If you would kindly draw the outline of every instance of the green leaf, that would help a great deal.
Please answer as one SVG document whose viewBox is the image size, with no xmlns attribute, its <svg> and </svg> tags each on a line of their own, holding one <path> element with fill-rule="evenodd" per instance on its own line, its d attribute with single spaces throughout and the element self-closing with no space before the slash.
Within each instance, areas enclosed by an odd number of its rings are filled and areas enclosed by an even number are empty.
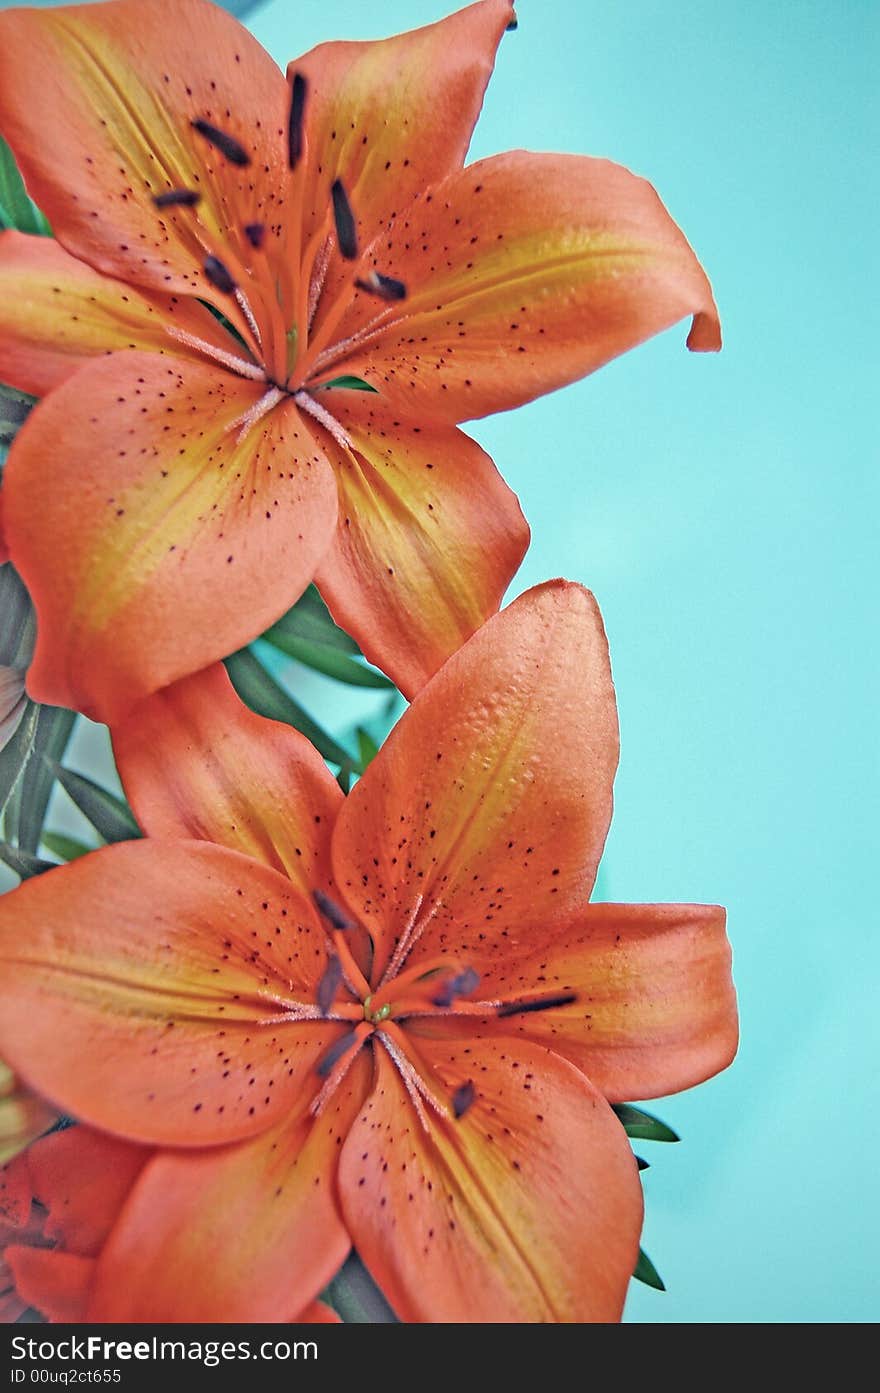
<svg viewBox="0 0 880 1393">
<path fill-rule="evenodd" d="M 69 741 L 77 714 L 66 709 L 45 705 L 39 706 L 33 742 L 21 778 L 18 791 L 20 800 L 17 812 L 16 840 L 20 849 L 35 854 L 39 846 L 45 817 L 55 778 L 52 763 L 61 759 Z"/>
<path fill-rule="evenodd" d="M 339 389 L 363 391 L 378 394 L 378 389 L 359 377 L 351 375 L 343 375 L 319 384 L 319 389 Z"/>
<path fill-rule="evenodd" d="M 654 1116 L 629 1104 L 612 1105 L 613 1109 L 629 1137 L 638 1139 L 662 1142 L 678 1142 L 680 1138 L 670 1127 Z"/>
<path fill-rule="evenodd" d="M 13 228 L 23 232 L 41 235 L 49 234 L 48 222 L 29 197 L 9 146 L 0 136 L 0 224 L 6 228 Z"/>
<path fill-rule="evenodd" d="M 0 809 L 4 814 L 4 825 L 11 816 L 10 804 L 32 748 L 40 709 L 35 703 L 28 701 L 16 732 L 0 754 Z M 10 827 L 5 825 L 7 836 L 11 835 Z M 17 810 L 14 819 L 17 825 Z"/>
<path fill-rule="evenodd" d="M 360 656 L 358 645 L 333 620 L 316 589 L 310 586 L 294 607 L 263 635 L 277 646 L 274 634 L 287 635 L 330 646 L 353 656 Z"/>
<path fill-rule="evenodd" d="M 635 1154 L 635 1158 L 639 1172 L 645 1171 L 650 1168 L 650 1163 L 639 1156 Z"/>
<path fill-rule="evenodd" d="M 56 863 L 44 860 L 30 853 L 12 846 L 7 842 L 0 842 L 0 859 L 16 873 L 22 881 L 55 868 Z"/>
<path fill-rule="evenodd" d="M 379 752 L 379 747 L 373 739 L 365 729 L 358 727 L 356 732 L 358 743 L 360 769 L 363 773 Z"/>
<path fill-rule="evenodd" d="M 347 796 L 351 788 L 354 771 L 352 762 L 349 760 L 342 765 L 337 776 L 337 782 L 343 793 Z"/>
<path fill-rule="evenodd" d="M 656 1269 L 647 1254 L 640 1248 L 637 1264 L 632 1276 L 637 1280 L 659 1291 L 666 1291 L 665 1285 Z"/>
<path fill-rule="evenodd" d="M 334 646 L 298 636 L 292 633 L 280 631 L 277 625 L 263 636 L 274 647 L 307 666 L 339 681 L 352 685 L 371 688 L 391 689 L 394 684 L 382 674 L 366 666 L 358 659 L 347 655 Z"/>
<path fill-rule="evenodd" d="M 11 442 L 35 404 L 36 398 L 0 383 L 0 444 L 7 445 Z"/>
<path fill-rule="evenodd" d="M 397 1319 L 382 1293 L 373 1281 L 357 1254 L 352 1253 L 336 1276 L 329 1285 L 323 1295 L 346 1323 L 397 1323 Z"/>
<path fill-rule="evenodd" d="M 32 655 L 36 628 L 34 610 L 24 585 L 11 563 L 0 566 L 0 665 L 24 670 L 29 666 Z"/>
<path fill-rule="evenodd" d="M 91 847 L 65 834 L 44 830 L 42 840 L 45 847 L 54 855 L 67 863 L 95 850 L 95 847 Z"/>
<path fill-rule="evenodd" d="M 112 843 L 140 838 L 142 834 L 131 811 L 125 802 L 87 777 L 56 764 L 52 764 L 53 774 L 78 809 L 106 842 Z"/>
<path fill-rule="evenodd" d="M 243 649 L 226 659 L 227 670 L 237 693 L 250 708 L 259 714 L 292 726 L 306 736 L 325 759 L 339 766 L 351 764 L 352 756 L 319 726 L 267 671 L 249 649 Z"/>
</svg>

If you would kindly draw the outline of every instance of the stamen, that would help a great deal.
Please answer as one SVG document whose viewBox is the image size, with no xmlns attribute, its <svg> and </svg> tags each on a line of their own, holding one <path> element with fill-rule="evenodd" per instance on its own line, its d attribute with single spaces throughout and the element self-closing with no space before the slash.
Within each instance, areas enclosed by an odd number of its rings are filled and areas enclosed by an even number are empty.
<svg viewBox="0 0 880 1393">
<path fill-rule="evenodd" d="M 552 996 L 517 1001 L 503 1002 L 496 1009 L 496 1015 L 500 1018 L 552 1009 L 574 1003 L 577 999 L 577 994 L 573 992 L 568 992 Z"/>
<path fill-rule="evenodd" d="M 329 960 L 326 968 L 318 984 L 316 992 L 316 1001 L 322 1015 L 326 1017 L 329 1013 L 342 980 L 343 974 L 342 965 L 338 957 L 333 956 Z"/>
<path fill-rule="evenodd" d="M 202 119 L 196 119 L 191 122 L 192 127 L 205 137 L 208 142 L 222 153 L 229 162 L 238 166 L 248 166 L 251 162 L 250 156 L 239 141 L 232 136 Z"/>
<path fill-rule="evenodd" d="M 240 416 L 231 422 L 227 430 L 231 430 L 238 426 L 240 427 L 235 443 L 240 444 L 245 438 L 254 425 L 278 404 L 284 398 L 285 394 L 280 388 L 273 387 L 262 396 L 259 400 Z"/>
<path fill-rule="evenodd" d="M 373 270 L 365 278 L 356 278 L 355 283 L 356 287 L 367 293 L 386 301 L 399 301 L 405 299 L 407 295 L 407 286 L 401 281 Z"/>
<path fill-rule="evenodd" d="M 457 1088 L 454 1093 L 452 1099 L 453 1112 L 456 1120 L 460 1119 L 472 1106 L 476 1098 L 476 1090 L 472 1081 L 468 1080 Z"/>
<path fill-rule="evenodd" d="M 335 225 L 340 253 L 346 260 L 355 260 L 358 255 L 358 245 L 355 219 L 345 190 L 341 181 L 337 178 L 332 185 L 331 192 Z"/>
<path fill-rule="evenodd" d="M 234 298 L 246 320 L 251 331 L 258 346 L 262 349 L 262 339 L 259 327 L 247 300 L 240 288 L 236 288 L 234 292 Z"/>
<path fill-rule="evenodd" d="M 264 224 L 260 222 L 255 222 L 244 225 L 244 231 L 246 236 L 251 245 L 258 250 L 262 248 L 265 238 L 266 229 Z"/>
<path fill-rule="evenodd" d="M 345 449 L 352 449 L 352 441 L 340 424 L 324 407 L 317 402 L 304 390 L 298 390 L 292 397 L 301 410 L 310 415 L 324 426 L 338 444 Z"/>
<path fill-rule="evenodd" d="M 473 968 L 469 967 L 460 973 L 444 982 L 438 991 L 432 999 L 432 1004 L 439 1008 L 449 1008 L 458 997 L 471 995 L 479 984 L 479 976 Z"/>
<path fill-rule="evenodd" d="M 237 285 L 224 263 L 214 255 L 208 255 L 205 260 L 203 267 L 204 272 L 208 280 L 219 290 L 224 293 L 231 294 L 236 291 Z"/>
<path fill-rule="evenodd" d="M 236 374 L 255 381 L 267 381 L 264 369 L 258 365 L 250 362 L 174 326 L 166 325 L 165 330 L 170 337 L 190 348 L 204 354 Z"/>
<path fill-rule="evenodd" d="M 336 930 L 344 931 L 353 928 L 352 921 L 348 919 L 335 901 L 318 888 L 313 893 L 313 898 L 319 911 Z"/>
<path fill-rule="evenodd" d="M 163 208 L 178 205 L 191 207 L 197 205 L 202 196 L 200 192 L 184 188 L 178 188 L 153 196 L 153 202 L 157 208 Z"/>
<path fill-rule="evenodd" d="M 322 1055 L 315 1067 L 319 1076 L 326 1078 L 340 1059 L 354 1046 L 358 1037 L 358 1029 L 353 1029 L 333 1042 Z"/>
<path fill-rule="evenodd" d="M 288 127 L 288 155 L 290 168 L 295 169 L 302 155 L 305 102 L 307 91 L 307 81 L 301 73 L 295 73 L 291 85 L 291 98 Z"/>
</svg>

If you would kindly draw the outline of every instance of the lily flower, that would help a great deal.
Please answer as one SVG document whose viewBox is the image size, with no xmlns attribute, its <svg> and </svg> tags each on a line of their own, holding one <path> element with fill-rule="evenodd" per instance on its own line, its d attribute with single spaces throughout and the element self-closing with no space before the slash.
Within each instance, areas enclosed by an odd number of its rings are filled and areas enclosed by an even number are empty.
<svg viewBox="0 0 880 1393">
<path fill-rule="evenodd" d="M 323 44 L 290 65 L 287 79 L 244 28 L 206 0 L 116 0 L 67 8 L 10 10 L 0 16 L 0 126 L 59 241 L 7 233 L 0 237 L 0 379 L 43 398 L 15 439 L 4 479 L 6 541 L 35 601 L 40 628 L 28 685 L 34 697 L 117 722 L 135 700 L 240 648 L 282 615 L 314 577 L 336 618 L 409 696 L 497 609 L 529 541 L 517 500 L 458 422 L 512 407 L 576 379 L 688 315 L 691 349 L 719 348 L 718 318 L 708 281 L 687 242 L 648 183 L 604 160 L 518 151 L 463 165 L 499 41 L 514 16 L 509 0 L 483 0 L 436 24 L 380 42 Z"/>
<path fill-rule="evenodd" d="M 13 1322 L 27 1309 L 36 1310 L 51 1322 L 81 1323 L 85 1320 L 99 1256 L 137 1180 L 152 1152 L 80 1125 L 45 1136 L 14 1162 L 0 1170 L 0 1321 Z M 324 1303 L 315 1302 L 297 1318 L 303 1323 L 331 1323 L 339 1319 Z M 92 1306 L 91 1320 L 103 1320 L 100 1305 Z"/>
<path fill-rule="evenodd" d="M 122 781 L 147 837 L 105 848 L 23 885 L 0 900 L 0 1047 L 35 1089 L 93 1125 L 160 1150 L 144 1169 L 99 1261 L 92 1296 L 108 1320 L 268 1320 L 310 1302 L 337 1270 L 353 1243 L 395 1311 L 405 1321 L 617 1321 L 637 1252 L 643 1205 L 635 1160 L 610 1103 L 689 1088 L 729 1064 L 738 1031 L 723 910 L 712 906 L 587 904 L 610 817 L 619 738 L 605 635 L 594 599 L 580 587 L 556 581 L 529 592 L 484 625 L 422 690 L 347 799 L 304 738 L 243 708 L 219 666 L 148 698 L 113 735 Z"/>
</svg>

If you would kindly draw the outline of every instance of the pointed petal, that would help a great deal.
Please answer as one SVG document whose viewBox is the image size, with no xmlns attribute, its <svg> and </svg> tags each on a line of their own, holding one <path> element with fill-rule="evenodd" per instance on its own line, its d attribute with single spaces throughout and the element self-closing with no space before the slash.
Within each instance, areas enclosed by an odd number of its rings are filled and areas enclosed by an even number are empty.
<svg viewBox="0 0 880 1393">
<path fill-rule="evenodd" d="M 194 335 L 220 351 L 234 349 L 234 342 L 205 308 L 193 300 L 139 290 L 101 274 L 69 254 L 53 239 L 7 231 L 0 233 L 0 380 L 39 397 L 66 379 L 89 358 L 116 350 L 141 349 L 177 356 L 191 356 L 191 352 L 170 331 Z"/>
<path fill-rule="evenodd" d="M 36 1309 L 51 1323 L 81 1323 L 84 1319 L 95 1268 L 94 1259 L 52 1250 L 11 1245 L 5 1256 L 15 1282 L 16 1291 L 24 1306 Z"/>
<path fill-rule="evenodd" d="M 510 936 L 527 935 L 530 924 L 551 927 L 565 922 L 589 896 L 611 815 L 611 791 L 618 751 L 616 711 L 604 630 L 594 598 L 580 586 L 555 581 L 527 592 L 488 623 L 446 664 L 413 703 L 343 805 L 333 837 L 335 878 L 350 906 L 375 938 L 377 971 L 387 962 L 398 938 L 411 923 L 416 961 L 442 951 L 462 952 L 479 972 L 484 955 L 503 952 Z"/>
<path fill-rule="evenodd" d="M 239 441 L 235 424 L 257 401 L 264 386 L 199 363 L 125 352 L 87 364 L 35 409 L 13 443 L 3 482 L 7 543 L 38 610 L 37 646 L 28 681 L 34 699 L 77 708 L 102 720 L 120 719 L 137 699 L 241 647 L 279 617 L 304 589 L 330 540 L 336 511 L 336 488 L 330 471 L 292 405 L 278 406 Z"/>
<path fill-rule="evenodd" d="M 0 1051 L 31 1085 L 82 1120 L 135 1141 L 184 1146 L 210 1145 L 255 1134 L 315 1094 L 314 1061 L 343 1028 L 329 1021 L 290 1022 L 283 1013 L 291 999 L 314 1001 L 314 987 L 326 964 L 324 937 L 312 905 L 276 872 L 233 851 L 205 844 L 147 841 L 113 845 L 28 882 L 0 899 Z"/>
<path fill-rule="evenodd" d="M 7 1066 L 0 1061 L 0 1167 L 4 1165 L 19 1153 L 57 1121 L 58 1113 L 46 1101 L 26 1089 Z M 0 1195 L 5 1188 L 3 1172 L 0 1172 Z M 3 1211 L 2 1198 L 0 1200 L 0 1215 Z"/>
<path fill-rule="evenodd" d="M 340 1162 L 340 1196 L 355 1246 L 400 1318 L 411 1322 L 471 1322 L 618 1321 L 637 1253 L 643 1206 L 637 1169 L 624 1134 L 608 1105 L 577 1070 L 541 1047 L 514 1040 L 484 1041 L 474 1050 L 449 1042 L 429 1044 L 423 1055 L 432 1079 L 450 1094 L 467 1079 L 476 1083 L 476 1100 L 459 1121 L 431 1119 L 427 1135 L 410 1106 L 401 1076 L 378 1048 L 376 1086 L 345 1145 Z"/>
<path fill-rule="evenodd" d="M 253 280 L 260 263 L 243 229 L 249 222 L 278 222 L 278 211 L 284 206 L 289 177 L 284 132 L 289 98 L 283 75 L 254 38 L 218 6 L 199 0 L 155 0 L 146 8 L 137 0 L 50 9 L 17 9 L 0 16 L 0 124 L 23 173 L 29 190 L 67 249 L 104 273 L 160 290 L 215 300 L 231 318 L 240 318 L 228 295 L 218 294 L 202 270 L 207 254 L 219 254 L 235 279 L 258 297 L 263 287 Z M 233 162 L 191 125 L 205 120 L 241 145 L 247 164 Z M 198 206 L 156 207 L 154 197 L 180 188 L 200 193 Z"/>
<path fill-rule="evenodd" d="M 529 532 L 517 500 L 480 447 L 458 430 L 428 425 L 416 426 L 399 417 L 377 398 L 363 399 L 363 394 L 334 392 L 321 395 L 353 441 L 350 451 L 329 440 L 324 445 L 335 466 L 339 496 L 336 542 L 324 556 L 316 580 L 337 621 L 356 638 L 364 654 L 388 673 L 407 696 L 415 694 L 451 654 L 495 612 L 528 546 Z"/>
<path fill-rule="evenodd" d="M 575 1064 L 612 1103 L 661 1096 L 687 1089 L 726 1068 L 735 1055 L 738 1037 L 736 999 L 730 973 L 731 952 L 725 931 L 725 911 L 716 906 L 595 904 L 582 909 L 572 923 L 553 934 L 534 934 L 528 943 L 506 943 L 504 954 L 481 956 L 480 999 L 527 999 L 543 993 L 577 993 L 573 1003 L 539 1012 L 509 1016 L 480 1025 L 460 1020 L 412 1022 L 413 1034 L 515 1036 L 546 1045 Z"/>
<path fill-rule="evenodd" d="M 342 1264 L 351 1245 L 334 1196 L 339 1144 L 362 1105 L 369 1084 L 369 1062 L 365 1057 L 352 1067 L 352 1087 L 341 1091 L 318 1119 L 292 1123 L 287 1119 L 252 1141 L 217 1151 L 159 1155 L 148 1167 L 101 1257 L 89 1313 L 89 1319 L 107 1321 L 211 1321 L 266 1322 L 288 1320 L 314 1298 Z"/>
<path fill-rule="evenodd" d="M 288 77 L 301 73 L 307 83 L 304 126 L 307 161 L 303 194 L 303 243 L 330 226 L 331 186 L 340 179 L 355 213 L 360 246 L 367 247 L 394 211 L 406 205 L 422 189 L 462 167 L 501 37 L 512 16 L 511 0 L 484 0 L 433 24 L 377 42 L 334 42 L 322 44 L 288 65 Z M 333 303 L 333 289 L 344 273 L 343 266 L 330 269 L 324 303 Z"/>
<path fill-rule="evenodd" d="M 371 255 L 379 270 L 392 270 L 408 287 L 408 297 L 370 345 L 346 360 L 346 370 L 366 378 L 388 399 L 410 411 L 453 422 L 506 410 L 578 379 L 687 316 L 695 316 L 688 343 L 695 350 L 720 348 L 718 317 L 709 283 L 691 248 L 649 184 L 610 162 L 571 155 L 542 155 L 519 151 L 482 161 L 458 173 L 407 209 Z M 419 237 L 407 237 L 406 226 L 418 223 Z"/>
<path fill-rule="evenodd" d="M 217 665 L 171 686 L 140 703 L 128 719 L 113 729 L 113 748 L 122 781 L 139 822 L 149 837 L 205 839 L 238 850 L 286 874 L 306 897 L 315 889 L 332 890 L 329 849 L 330 835 L 343 797 L 339 786 L 310 743 L 294 729 L 251 713 L 238 698 L 222 665 Z"/>
<path fill-rule="evenodd" d="M 48 1212 L 44 1230 L 46 1238 L 55 1241 L 67 1251 L 92 1258 L 99 1253 L 137 1178 L 152 1153 L 147 1149 L 78 1125 L 43 1138 L 29 1149 L 26 1159 L 34 1196 Z"/>
</svg>

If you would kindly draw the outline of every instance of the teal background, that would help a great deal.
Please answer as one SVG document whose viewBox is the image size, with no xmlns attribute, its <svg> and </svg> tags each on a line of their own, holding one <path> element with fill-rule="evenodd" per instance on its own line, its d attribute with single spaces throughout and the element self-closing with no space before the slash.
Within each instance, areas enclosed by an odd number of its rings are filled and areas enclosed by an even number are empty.
<svg viewBox="0 0 880 1393">
<path fill-rule="evenodd" d="M 506 36 L 472 152 L 477 157 L 516 146 L 607 155 L 651 179 L 706 265 L 721 309 L 726 343 L 721 357 L 688 356 L 683 325 L 570 389 L 472 428 L 520 495 L 534 542 L 511 593 L 557 573 L 588 583 L 600 600 L 609 633 L 623 732 L 616 815 L 603 865 L 602 898 L 625 900 L 707 900 L 727 905 L 742 1019 L 742 1051 L 727 1074 L 690 1093 L 653 1105 L 684 1137 L 681 1146 L 639 1145 L 649 1160 L 645 1246 L 666 1280 L 666 1295 L 633 1284 L 626 1318 L 644 1322 L 845 1322 L 877 1319 L 877 985 L 880 978 L 874 886 L 877 869 L 877 429 L 876 80 L 880 7 L 871 0 L 628 0 L 627 5 L 520 0 L 518 32 Z M 271 0 L 251 11 L 248 25 L 280 62 L 328 37 L 375 37 L 440 17 L 444 1 Z M 325 719 L 339 689 L 301 670 L 292 674 L 295 693 Z M 96 731 L 79 734 L 72 764 L 104 772 Z M 347 692 L 334 710 L 339 729 L 378 700 Z"/>
</svg>

